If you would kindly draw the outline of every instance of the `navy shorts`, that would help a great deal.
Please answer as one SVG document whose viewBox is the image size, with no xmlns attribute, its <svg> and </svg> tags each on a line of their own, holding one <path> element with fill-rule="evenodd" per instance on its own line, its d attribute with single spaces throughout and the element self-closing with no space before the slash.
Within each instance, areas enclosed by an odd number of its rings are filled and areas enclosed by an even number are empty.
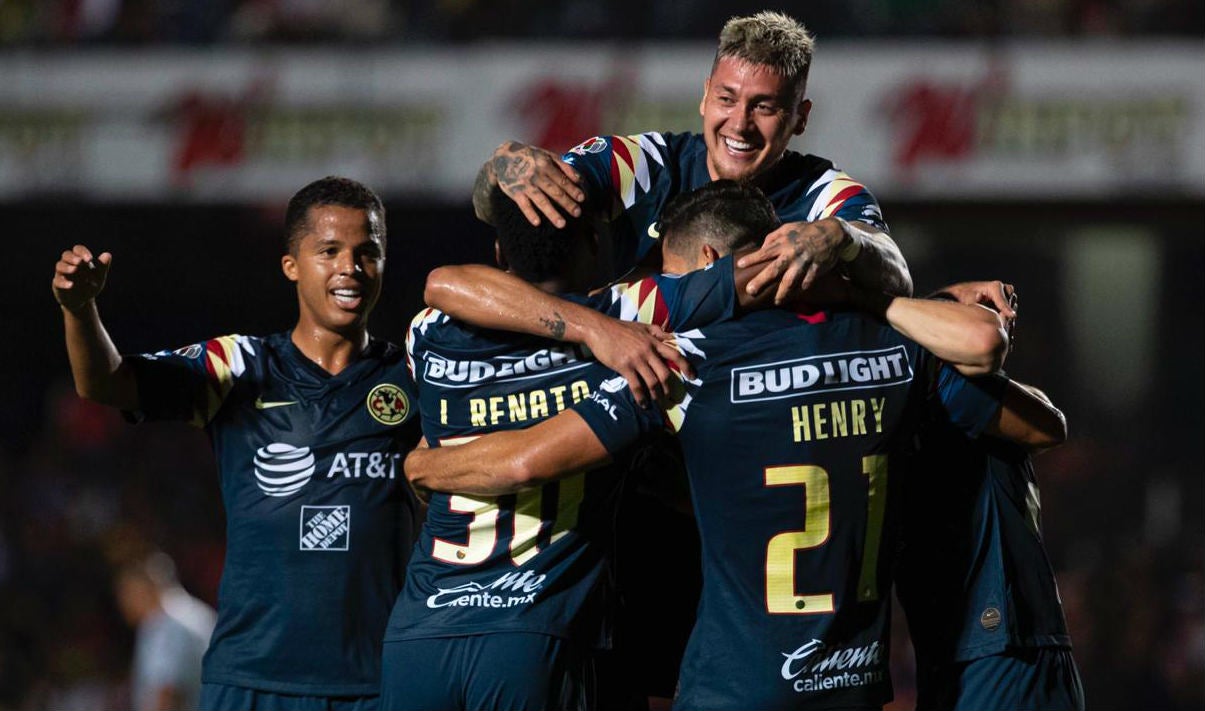
<svg viewBox="0 0 1205 711">
<path fill-rule="evenodd" d="M 222 684 L 203 683 L 198 707 L 200 711 L 379 711 L 378 695 L 341 697 L 284 694 Z"/>
<path fill-rule="evenodd" d="M 539 633 L 495 633 L 479 635 L 386 642 L 384 646 L 380 711 L 586 711 L 594 707 L 594 672 L 591 656 L 567 640 Z"/>
<path fill-rule="evenodd" d="M 1069 648 L 1050 648 L 1016 649 L 970 661 L 938 666 L 918 674 L 918 711 L 1084 711 L 1084 697 L 1080 676 Z"/>
</svg>

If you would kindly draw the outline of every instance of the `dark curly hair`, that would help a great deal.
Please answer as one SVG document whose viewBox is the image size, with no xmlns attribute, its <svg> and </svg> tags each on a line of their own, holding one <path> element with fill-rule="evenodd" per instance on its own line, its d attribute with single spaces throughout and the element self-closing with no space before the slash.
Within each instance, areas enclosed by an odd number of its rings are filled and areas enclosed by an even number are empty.
<svg viewBox="0 0 1205 711">
<path fill-rule="evenodd" d="M 570 261 L 574 256 L 575 240 L 587 238 L 587 225 L 583 218 L 561 213 L 566 221 L 565 228 L 558 228 L 545 217 L 538 226 L 531 225 L 516 203 L 496 187 L 490 194 L 492 215 L 502 255 L 508 269 L 525 281 L 538 282 L 566 275 L 570 268 Z"/>
<path fill-rule="evenodd" d="M 309 227 L 308 221 L 310 208 L 317 206 L 334 205 L 363 210 L 368 213 L 376 213 L 378 219 L 371 223 L 380 231 L 377 235 L 383 248 L 386 240 L 385 209 L 381 200 L 370 188 L 352 179 L 335 176 L 327 176 L 303 187 L 292 196 L 287 205 L 285 217 L 285 249 L 287 253 L 295 254 L 301 238 Z"/>
</svg>

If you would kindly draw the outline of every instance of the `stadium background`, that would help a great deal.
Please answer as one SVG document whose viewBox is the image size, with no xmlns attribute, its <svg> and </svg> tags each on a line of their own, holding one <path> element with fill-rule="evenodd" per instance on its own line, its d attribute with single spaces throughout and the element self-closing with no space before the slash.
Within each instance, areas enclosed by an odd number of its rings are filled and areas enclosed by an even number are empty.
<svg viewBox="0 0 1205 711">
<path fill-rule="evenodd" d="M 576 0 L 344 0 L 0 0 L 0 219 L 5 255 L 0 442 L 0 709 L 118 709 L 129 705 L 125 683 L 132 638 L 113 606 L 107 561 L 116 551 L 151 542 L 174 556 L 186 587 L 212 603 L 221 566 L 223 519 L 205 438 L 180 426 L 127 427 L 116 415 L 77 400 L 70 389 L 57 309 L 46 287 L 58 252 L 78 242 L 116 254 L 101 311 L 122 350 L 156 350 L 227 332 L 264 333 L 291 326 L 296 300 L 278 271 L 283 200 L 306 181 L 334 172 L 362 179 L 384 195 L 389 212 L 389 268 L 373 331 L 399 341 L 420 297 L 423 274 L 436 264 L 490 259 L 490 233 L 472 217 L 467 197 L 474 172 L 493 146 L 510 137 L 563 149 L 592 134 L 697 128 L 696 102 L 722 19 L 762 6 L 712 0 L 593 3 Z M 820 37 L 809 93 L 817 105 L 798 149 L 828 157 L 876 192 L 921 292 L 967 278 L 1002 278 L 1017 285 L 1022 304 L 1010 374 L 1044 388 L 1068 415 L 1072 440 L 1037 460 L 1048 545 L 1058 576 L 1091 709 L 1199 709 L 1205 702 L 1205 502 L 1202 411 L 1205 316 L 1205 27 L 1200 0 L 863 0 L 793 9 Z M 910 708 L 907 644 L 896 638 L 898 708 Z"/>
</svg>

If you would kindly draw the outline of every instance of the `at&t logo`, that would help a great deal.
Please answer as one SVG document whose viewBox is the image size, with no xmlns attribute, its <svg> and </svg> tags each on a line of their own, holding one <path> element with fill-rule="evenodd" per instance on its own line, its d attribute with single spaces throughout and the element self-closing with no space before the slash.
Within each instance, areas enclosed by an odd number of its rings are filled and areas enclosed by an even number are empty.
<svg viewBox="0 0 1205 711">
<path fill-rule="evenodd" d="M 289 496 L 306 485 L 315 472 L 315 458 L 308 447 L 295 447 L 282 443 L 273 443 L 257 450 L 254 460 L 254 468 L 257 486 L 268 496 Z"/>
</svg>

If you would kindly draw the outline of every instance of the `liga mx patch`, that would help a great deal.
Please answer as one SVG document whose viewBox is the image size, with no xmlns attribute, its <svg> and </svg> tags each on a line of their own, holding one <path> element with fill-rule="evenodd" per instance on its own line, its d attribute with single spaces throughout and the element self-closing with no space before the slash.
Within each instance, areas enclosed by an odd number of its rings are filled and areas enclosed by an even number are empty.
<svg viewBox="0 0 1205 711">
<path fill-rule="evenodd" d="M 593 137 L 570 149 L 569 152 L 583 156 L 589 154 L 600 153 L 607 148 L 607 141 L 601 137 Z"/>
<path fill-rule="evenodd" d="M 406 419 L 410 411 L 410 407 L 407 396 L 402 389 L 395 385 L 387 383 L 383 383 L 374 387 L 369 393 L 366 402 L 369 413 L 374 419 L 382 424 L 389 426 L 400 424 Z"/>
<path fill-rule="evenodd" d="M 349 550 L 350 528 L 350 506 L 315 506 L 303 505 L 301 509 L 300 530 L 300 550 L 316 550 L 345 551 Z"/>
</svg>

